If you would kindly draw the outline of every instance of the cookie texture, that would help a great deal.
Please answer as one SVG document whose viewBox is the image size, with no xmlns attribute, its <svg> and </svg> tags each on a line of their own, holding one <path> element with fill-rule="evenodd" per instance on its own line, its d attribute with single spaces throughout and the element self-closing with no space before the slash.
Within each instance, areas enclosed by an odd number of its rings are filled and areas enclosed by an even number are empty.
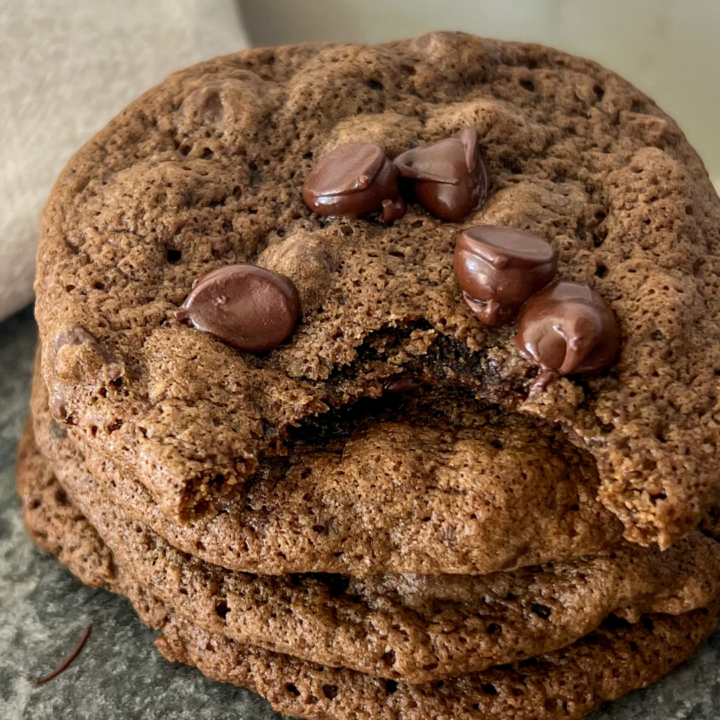
<svg viewBox="0 0 720 720">
<path fill-rule="evenodd" d="M 435 683 L 417 685 L 383 680 L 345 670 L 335 670 L 235 644 L 176 619 L 165 625 L 156 645 L 167 659 L 195 665 L 210 678 L 252 688 L 268 699 L 275 709 L 287 714 L 319 720 L 353 720 L 358 717 L 382 720 L 423 720 L 427 718 L 486 720 L 508 718 L 520 720 L 579 719 L 599 708 L 603 703 L 655 682 L 686 658 L 707 638 L 717 624 L 718 610 L 715 606 L 676 617 L 661 615 L 643 617 L 643 622 L 630 626 L 612 621 L 585 639 L 561 651 L 524 662 Z"/>
<path fill-rule="evenodd" d="M 211 678 L 254 689 L 285 714 L 316 720 L 573 719 L 662 676 L 706 639 L 720 617 L 720 492 L 714 457 L 720 434 L 720 203 L 699 160 L 673 121 L 631 85 L 593 63 L 540 46 L 484 40 L 461 33 L 435 33 L 379 46 L 317 44 L 246 51 L 185 69 L 142 96 L 75 155 L 57 181 L 43 215 L 36 287 L 40 339 L 28 426 L 19 451 L 17 481 L 29 534 L 85 582 L 127 596 L 168 659 L 194 665 Z"/>
<path fill-rule="evenodd" d="M 374 404 L 364 411 L 333 417 L 348 435 L 335 443 L 324 440 L 335 429 L 319 422 L 313 429 L 315 447 L 322 447 L 311 458 L 304 452 L 292 462 L 280 462 L 265 469 L 261 475 L 212 511 L 183 523 L 172 522 L 144 485 L 119 469 L 113 459 L 87 454 L 84 463 L 103 493 L 131 517 L 144 523 L 181 550 L 229 569 L 272 574 L 296 572 L 346 573 L 357 577 L 387 572 L 476 574 L 570 559 L 604 551 L 621 540 L 622 526 L 596 499 L 598 478 L 589 460 L 552 429 L 515 422 L 468 402 L 461 393 L 435 401 L 421 393 L 419 398 L 393 399 L 384 411 L 393 422 L 378 422 L 380 409 Z M 35 374 L 31 406 L 37 439 L 44 453 L 60 467 L 65 459 L 74 462 L 78 452 L 67 429 L 51 417 L 47 390 L 39 373 Z M 404 409 L 403 422 L 392 420 Z"/>
<path fill-rule="evenodd" d="M 720 609 L 716 604 L 675 617 L 668 615 L 646 615 L 635 625 L 613 617 L 586 638 L 562 650 L 527 661 L 431 683 L 416 684 L 380 678 L 348 670 L 325 667 L 284 654 L 233 641 L 222 634 L 212 633 L 174 614 L 121 563 L 117 561 L 92 526 L 72 504 L 44 458 L 37 451 L 29 428 L 21 444 L 17 477 L 27 529 L 40 546 L 57 555 L 83 582 L 127 595 L 146 624 L 161 631 L 157 646 L 168 659 L 196 665 L 209 677 L 250 688 L 265 696 L 281 712 L 305 718 L 339 720 L 362 717 L 391 719 L 450 718 L 544 718 L 580 718 L 605 701 L 652 682 L 687 657 L 713 629 Z"/>
<path fill-rule="evenodd" d="M 535 656 L 567 645 L 594 631 L 611 612 L 635 620 L 648 613 L 682 614 L 709 604 L 720 593 L 720 544 L 697 531 L 663 554 L 657 549 L 639 551 L 625 542 L 604 556 L 482 576 L 444 575 L 381 575 L 360 579 L 345 575 L 311 574 L 268 576 L 230 572 L 183 553 L 109 501 L 77 456 L 54 463 L 54 471 L 65 489 L 124 568 L 131 568 L 134 576 L 177 615 L 210 632 L 333 667 L 347 667 L 381 677 L 422 683 Z"/>
<path fill-rule="evenodd" d="M 214 518 L 225 500 L 254 509 L 237 520 L 264 531 L 236 538 L 252 546 L 305 492 L 318 519 L 299 531 L 326 557 L 341 552 L 346 535 L 379 538 L 374 545 L 351 544 L 355 562 L 325 567 L 337 572 L 378 558 L 386 571 L 483 572 L 550 559 L 540 551 L 526 555 L 517 546 L 495 563 L 480 550 L 487 539 L 473 519 L 453 525 L 457 510 L 447 498 L 428 500 L 435 478 L 444 474 L 457 489 L 465 462 L 473 471 L 471 486 L 523 488 L 515 519 L 540 506 L 562 507 L 556 492 L 569 472 L 591 478 L 594 496 L 620 520 L 628 540 L 667 547 L 695 527 L 716 498 L 720 376 L 720 204 L 701 162 L 674 122 L 633 86 L 596 64 L 539 46 L 483 40 L 460 33 L 433 33 L 417 39 L 378 46 L 318 45 L 253 50 L 213 60 L 176 74 L 133 104 L 75 156 L 58 180 L 44 212 L 38 266 L 36 311 L 43 343 L 42 373 L 50 392 L 50 409 L 85 456 L 92 473 L 110 459 L 118 473 L 136 480 L 172 521 Z M 588 284 L 609 303 L 621 326 L 621 354 L 616 365 L 596 377 L 563 377 L 538 397 L 527 397 L 537 371 L 517 354 L 511 328 L 486 328 L 473 317 L 452 274 L 453 246 L 464 226 L 494 223 L 524 229 L 551 241 L 559 256 L 559 278 Z M 439 221 L 414 204 L 390 228 L 368 219 L 319 219 L 303 203 L 300 190 L 314 163 L 343 142 L 376 142 L 391 156 L 448 137 L 467 127 L 476 129 L 491 184 L 489 201 L 462 224 Z M 223 265 L 247 262 L 281 272 L 297 283 L 303 315 L 289 341 L 267 354 L 247 355 L 174 320 L 195 279 Z M 399 406 L 388 428 L 372 408 L 356 435 L 343 435 L 340 418 L 349 408 L 380 407 L 387 379 L 413 376 L 426 386 L 430 405 L 449 408 L 435 429 L 416 427 L 423 410 Z M 477 416 L 491 409 L 517 442 L 510 450 L 496 450 L 480 439 L 472 409 L 452 418 L 458 388 Z M 358 517 L 331 538 L 322 498 L 334 508 L 359 504 Z M 524 458 L 539 462 L 532 483 L 523 486 L 517 469 Z M 367 467 L 389 480 L 365 499 Z M 390 497 L 396 505 L 375 525 L 370 506 Z M 300 444 L 319 423 L 329 431 L 318 446 Z M 401 527 L 423 528 L 413 549 L 398 532 Z M 465 514 L 478 513 L 484 498 L 467 496 Z M 269 551 L 278 570 L 286 546 Z M 439 536 L 444 526 L 454 528 L 452 540 Z M 433 549 L 453 546 L 440 561 Z M 303 485 L 305 465 L 315 478 Z M 236 547 L 234 566 L 246 565 Z M 307 540 L 299 554 L 314 553 Z"/>
</svg>

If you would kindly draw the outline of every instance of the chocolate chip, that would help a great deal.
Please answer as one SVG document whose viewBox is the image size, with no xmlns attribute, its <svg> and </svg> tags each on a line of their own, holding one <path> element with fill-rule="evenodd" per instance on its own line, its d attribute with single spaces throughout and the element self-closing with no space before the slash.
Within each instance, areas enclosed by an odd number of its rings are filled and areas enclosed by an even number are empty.
<svg viewBox="0 0 720 720">
<path fill-rule="evenodd" d="M 527 360 L 540 368 L 541 372 L 531 390 L 533 394 L 545 388 L 555 377 L 575 373 L 594 372 L 610 367 L 614 362 L 618 352 L 620 337 L 619 326 L 611 308 L 600 295 L 586 285 L 570 282 L 557 282 L 533 296 L 522 308 L 519 319 L 520 327 L 516 340 L 520 354 Z"/>
<path fill-rule="evenodd" d="M 558 259 L 557 254 L 548 242 L 527 232 L 509 227 L 484 225 L 472 227 L 461 233 L 456 244 L 454 258 L 454 271 L 458 284 L 463 291 L 465 300 L 475 316 L 485 324 L 494 326 L 512 322 L 520 308 L 530 297 L 551 282 L 557 270 Z"/>
<path fill-rule="evenodd" d="M 400 195 L 396 168 L 379 146 L 369 143 L 348 143 L 338 147 L 323 158 L 313 169 L 304 184 L 302 192 L 305 203 L 317 214 L 323 216 L 342 216 L 356 218 L 375 213 L 381 213 L 382 221 L 390 223 L 400 218 L 406 213 L 406 206 Z"/>
<path fill-rule="evenodd" d="M 291 334 L 296 324 L 299 310 L 299 299 L 294 284 L 286 277 L 260 267 L 249 265 L 232 265 L 219 268 L 195 281 L 192 291 L 175 315 L 178 320 L 192 325 L 198 329 L 209 333 L 243 351 L 258 353 L 276 348 Z"/>
<path fill-rule="evenodd" d="M 477 132 L 467 127 L 452 137 L 421 147 L 408 150 L 397 157 L 394 162 L 401 177 L 407 180 L 415 198 L 430 213 L 444 220 L 459 222 L 483 205 L 487 197 L 488 189 L 487 171 L 478 146 Z"/>
</svg>

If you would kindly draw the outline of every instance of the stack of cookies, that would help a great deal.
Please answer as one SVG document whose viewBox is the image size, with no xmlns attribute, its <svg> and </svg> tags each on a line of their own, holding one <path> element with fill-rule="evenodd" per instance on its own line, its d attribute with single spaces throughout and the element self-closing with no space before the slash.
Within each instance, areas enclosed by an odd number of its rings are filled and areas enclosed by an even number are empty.
<svg viewBox="0 0 720 720">
<path fill-rule="evenodd" d="M 701 162 L 672 120 L 631 85 L 593 63 L 542 47 L 482 40 L 462 33 L 437 33 L 381 46 L 311 45 L 249 51 L 190 67 L 142 96 L 75 156 L 59 178 L 44 213 L 38 267 L 36 312 L 41 336 L 32 400 L 32 419 L 21 446 L 17 477 L 29 533 L 85 582 L 127 595 L 143 620 L 160 632 L 156 645 L 168 659 L 195 665 L 213 679 L 254 689 L 285 715 L 321 719 L 580 718 L 606 701 L 653 682 L 690 655 L 713 630 L 720 614 L 720 537 L 716 451 L 720 427 L 720 204 Z"/>
</svg>

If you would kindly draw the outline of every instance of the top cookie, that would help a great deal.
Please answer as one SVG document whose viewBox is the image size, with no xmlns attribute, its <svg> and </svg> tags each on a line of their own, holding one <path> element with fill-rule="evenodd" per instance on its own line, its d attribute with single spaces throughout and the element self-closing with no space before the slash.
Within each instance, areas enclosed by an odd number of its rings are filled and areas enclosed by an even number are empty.
<svg viewBox="0 0 720 720">
<path fill-rule="evenodd" d="M 694 526 L 717 494 L 717 477 L 712 461 L 720 432 L 720 334 L 720 205 L 701 162 L 673 121 L 631 85 L 596 64 L 543 47 L 483 40 L 461 33 L 437 33 L 380 46 L 316 45 L 254 50 L 210 61 L 171 76 L 124 111 L 75 156 L 57 182 L 44 213 L 38 264 L 37 311 L 43 346 L 43 369 L 54 413 L 87 455 L 106 455 L 148 487 L 169 514 L 190 513 L 255 474 L 267 458 L 284 453 L 287 429 L 362 398 L 379 398 L 389 380 L 408 377 L 439 389 L 457 385 L 508 414 L 530 414 L 557 425 L 597 462 L 601 501 L 621 519 L 631 540 L 668 545 Z M 616 365 L 596 376 L 564 377 L 530 399 L 536 368 L 518 355 L 513 326 L 487 327 L 467 307 L 453 273 L 453 249 L 460 230 L 481 223 L 523 228 L 551 242 L 559 257 L 558 278 L 588 284 L 610 304 L 621 326 L 621 354 Z M 466 127 L 476 129 L 490 182 L 488 202 L 461 223 L 440 220 L 414 204 L 390 226 L 371 219 L 324 219 L 312 213 L 302 200 L 302 185 L 316 162 L 344 142 L 372 142 L 393 158 L 410 149 L 453 135 Z M 302 315 L 286 343 L 268 353 L 246 354 L 177 321 L 175 315 L 197 278 L 221 266 L 248 262 L 285 274 L 297 287 Z"/>
</svg>

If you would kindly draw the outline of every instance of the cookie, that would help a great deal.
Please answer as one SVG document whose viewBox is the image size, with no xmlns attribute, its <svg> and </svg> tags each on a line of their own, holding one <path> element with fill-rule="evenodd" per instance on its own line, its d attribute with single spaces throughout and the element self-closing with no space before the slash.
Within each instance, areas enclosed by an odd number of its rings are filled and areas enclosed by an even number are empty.
<svg viewBox="0 0 720 720">
<path fill-rule="evenodd" d="M 364 416 L 357 411 L 342 418 L 349 434 L 336 443 L 326 441 L 327 428 L 318 422 L 314 428 L 316 447 L 304 441 L 305 452 L 292 462 L 285 460 L 273 465 L 210 512 L 184 523 L 173 522 L 141 483 L 119 469 L 113 459 L 86 454 L 87 467 L 102 490 L 131 517 L 148 525 L 179 549 L 230 569 L 261 573 L 316 572 L 343 573 L 358 576 L 390 572 L 476 574 L 569 559 L 599 552 L 621 540 L 622 526 L 596 499 L 597 475 L 585 457 L 553 430 L 533 423 L 505 423 L 504 417 L 479 408 L 458 392 L 451 401 L 424 402 L 421 390 L 418 397 L 389 397 L 388 422 L 379 423 L 378 407 L 371 404 Z M 38 441 L 45 454 L 56 462 L 73 447 L 72 436 L 50 416 L 47 391 L 38 373 L 33 386 L 32 407 Z M 398 422 L 395 415 L 410 403 L 420 405 Z M 352 488 L 341 478 L 353 478 Z"/>
<path fill-rule="evenodd" d="M 699 158 L 673 121 L 636 88 L 592 62 L 539 46 L 484 40 L 461 33 L 434 33 L 420 38 L 377 46 L 318 44 L 249 51 L 209 61 L 173 75 L 133 104 L 76 154 L 59 178 L 44 212 L 38 263 L 36 311 L 43 343 L 43 375 L 50 389 L 53 412 L 94 466 L 109 456 L 122 474 L 135 476 L 173 520 L 202 516 L 216 500 L 259 485 L 278 463 L 299 464 L 302 453 L 294 442 L 323 417 L 334 439 L 342 429 L 336 415 L 361 403 L 373 407 L 393 379 L 413 377 L 431 387 L 440 405 L 457 391 L 493 408 L 511 425 L 537 421 L 540 440 L 550 425 L 598 471 L 600 501 L 623 522 L 628 539 L 667 546 L 697 525 L 716 496 L 715 449 L 718 443 L 719 293 L 720 204 Z M 486 327 L 473 316 L 453 275 L 453 248 L 461 229 L 483 224 L 518 227 L 550 241 L 557 253 L 559 278 L 588 285 L 608 303 L 621 328 L 618 362 L 596 375 L 562 377 L 537 396 L 529 397 L 538 369 L 518 353 L 512 326 Z M 367 217 L 328 219 L 313 213 L 302 199 L 302 187 L 316 163 L 344 142 L 374 143 L 391 158 L 454 136 L 464 129 L 475 130 L 490 184 L 488 200 L 461 223 L 439 220 L 415 202 L 389 226 Z M 302 316 L 290 339 L 268 353 L 247 354 L 176 320 L 195 280 L 224 265 L 252 263 L 286 276 L 297 286 Z M 384 463 L 422 432 L 414 426 L 394 441 L 391 430 L 367 421 Z M 348 498 L 363 484 L 359 469 L 347 474 L 335 464 L 326 473 Z M 400 516 L 389 514 L 386 527 L 376 527 L 380 556 L 393 553 Z M 344 461 L 362 468 L 370 451 L 362 442 L 344 448 Z M 523 498 L 523 513 L 544 503 L 544 490 Z M 428 556 L 443 543 L 431 533 L 419 545 Z M 478 537 L 471 533 L 453 541 L 463 554 Z M 353 550 L 367 560 L 378 547 Z M 412 491 L 407 477 L 397 478 L 402 492 Z M 438 471 L 448 468 L 452 453 L 439 462 Z M 536 447 L 532 430 L 525 449 Z M 473 559 L 477 572 L 489 568 Z"/>
<path fill-rule="evenodd" d="M 131 595 L 134 607 L 150 627 L 159 628 L 167 621 L 167 614 L 163 605 L 131 579 L 115 561 L 111 552 L 92 526 L 73 504 L 63 487 L 59 484 L 51 467 L 35 446 L 31 425 L 29 421 L 20 442 L 16 467 L 16 483 L 22 506 L 23 520 L 26 528 L 35 543 L 44 550 L 54 555 L 76 576 L 84 583 L 94 588 L 103 588 L 119 594 Z"/>
<path fill-rule="evenodd" d="M 345 666 L 373 675 L 413 682 L 426 682 L 531 657 L 562 647 L 590 633 L 611 612 L 634 618 L 653 612 L 680 614 L 706 605 L 720 592 L 720 581 L 714 568 L 720 566 L 720 544 L 697 532 L 664 553 L 620 545 L 609 555 L 546 567 L 486 576 L 378 575 L 364 580 L 341 575 L 262 576 L 229 572 L 174 549 L 168 542 L 106 500 L 79 458 L 57 462 L 53 469 L 74 502 L 111 549 L 115 558 L 174 612 L 209 631 L 225 635 L 239 641 L 336 667 Z"/>
<path fill-rule="evenodd" d="M 174 617 L 160 600 L 125 572 L 121 563 L 106 564 L 111 555 L 89 522 L 59 493 L 60 487 L 33 447 L 29 431 L 22 442 L 17 477 L 27 528 L 37 542 L 60 557 L 87 585 L 102 585 L 129 597 L 143 621 L 162 632 L 157 645 L 168 659 L 197 665 L 209 677 L 251 688 L 268 698 L 274 707 L 284 713 L 300 717 L 344 720 L 361 716 L 377 718 L 498 718 L 531 719 L 579 718 L 597 708 L 601 703 L 657 680 L 685 658 L 709 635 L 716 623 L 720 609 L 717 604 L 678 616 L 647 615 L 634 625 L 619 619 L 609 619 L 601 628 L 569 647 L 531 660 L 431 683 L 415 684 L 379 678 L 345 669 L 333 669 L 233 641 L 222 635 L 210 633 L 188 621 Z"/>
<path fill-rule="evenodd" d="M 388 720 L 436 718 L 446 720 L 546 720 L 583 718 L 606 702 L 657 681 L 681 662 L 687 659 L 716 627 L 719 611 L 716 605 L 676 617 L 664 615 L 645 616 L 640 624 L 628 625 L 611 621 L 583 640 L 557 652 L 517 664 L 439 682 L 418 685 L 384 680 L 346 670 L 334 670 L 288 657 L 244 647 L 173 618 L 164 628 L 156 644 L 166 659 L 194 665 L 212 679 L 251 688 L 268 699 L 274 708 L 285 714 L 317 720 L 353 720 L 358 717 Z"/>
</svg>

